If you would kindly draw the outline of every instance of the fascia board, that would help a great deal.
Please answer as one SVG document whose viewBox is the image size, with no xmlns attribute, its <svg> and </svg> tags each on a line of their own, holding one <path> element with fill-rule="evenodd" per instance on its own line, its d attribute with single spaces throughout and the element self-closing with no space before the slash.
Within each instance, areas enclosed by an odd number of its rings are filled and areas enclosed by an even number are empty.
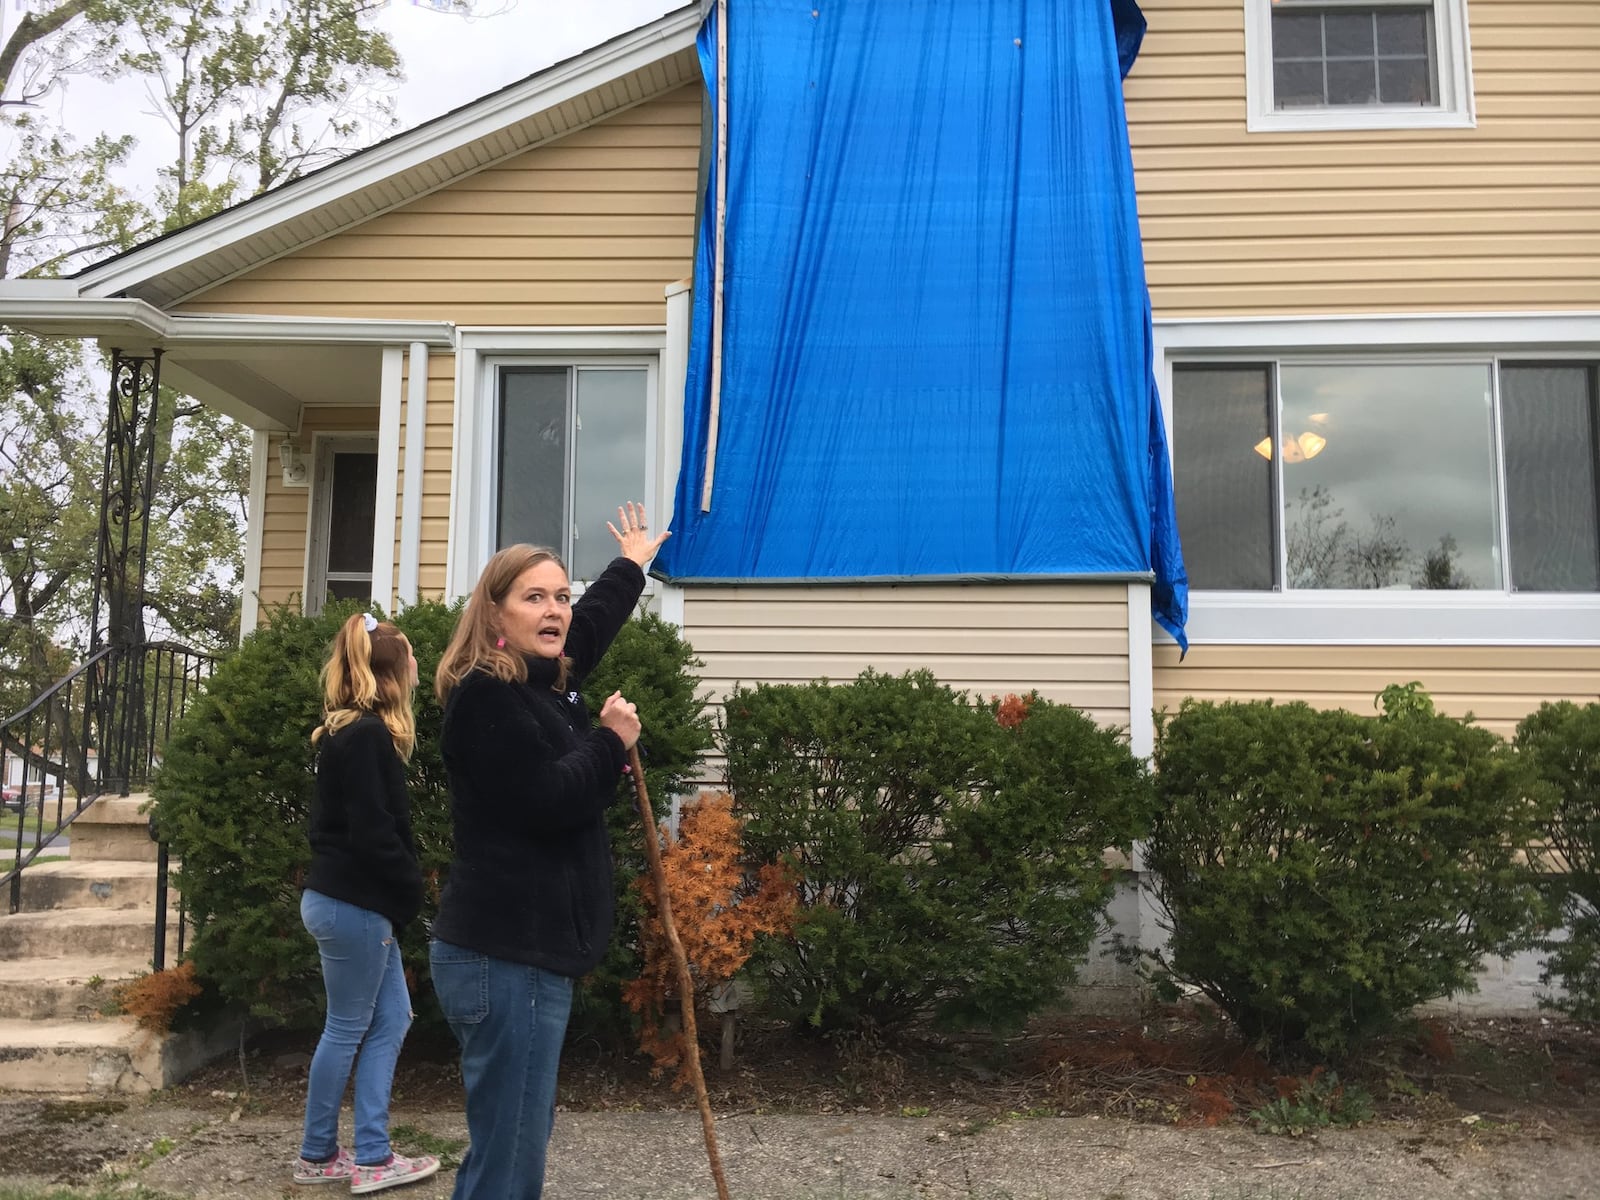
<svg viewBox="0 0 1600 1200">
<path fill-rule="evenodd" d="M 538 74 L 520 87 L 510 88 L 358 153 L 303 180 L 266 193 L 172 237 L 82 273 L 76 279 L 85 295 L 112 296 L 182 265 L 390 179 L 554 107 L 663 58 L 693 46 L 700 22 L 696 9 L 683 9 Z"/>
</svg>

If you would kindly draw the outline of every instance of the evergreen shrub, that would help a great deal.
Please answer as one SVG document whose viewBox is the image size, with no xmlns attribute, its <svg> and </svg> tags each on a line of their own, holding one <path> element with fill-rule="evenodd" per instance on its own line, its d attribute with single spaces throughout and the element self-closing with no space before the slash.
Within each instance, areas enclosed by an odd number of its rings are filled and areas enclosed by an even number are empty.
<svg viewBox="0 0 1600 1200">
<path fill-rule="evenodd" d="M 764 685 L 738 689 L 726 699 L 723 741 L 736 814 L 745 820 L 745 847 L 753 861 L 786 861 L 800 880 L 801 907 L 792 938 L 758 942 L 752 973 L 777 1013 L 824 1028 L 859 1031 L 891 1027 L 925 1015 L 948 1025 L 1011 1027 L 1062 995 L 1100 926 L 1115 883 L 1102 858 L 1105 847 L 1126 847 L 1144 832 L 1152 803 L 1147 773 L 1119 735 L 1071 709 L 1033 696 L 985 706 L 940 683 L 927 670 L 889 677 L 869 670 L 849 684 Z"/>
<path fill-rule="evenodd" d="M 1551 905 L 1551 923 L 1566 928 L 1563 938 L 1542 940 L 1541 947 L 1548 953 L 1541 982 L 1561 981 L 1566 993 L 1549 1001 L 1550 1006 L 1585 1020 L 1600 1020 L 1600 702 L 1581 706 L 1565 701 L 1545 704 L 1519 724 L 1513 744 L 1525 755 L 1552 796 L 1551 812 L 1538 840 L 1548 851 L 1541 859 L 1547 873 L 1542 877 Z"/>
<path fill-rule="evenodd" d="M 1172 936 L 1157 960 L 1173 977 L 1196 986 L 1220 1006 L 1243 1033 L 1270 1051 L 1340 1055 L 1429 999 L 1475 989 L 1474 970 L 1485 955 L 1509 952 L 1526 938 L 1537 915 L 1537 894 L 1519 853 L 1538 826 L 1524 763 L 1493 733 L 1438 714 L 1418 684 L 1385 689 L 1378 718 L 1288 704 L 1184 701 L 1177 715 L 1160 721 L 1155 758 L 1159 807 L 1145 854 Z"/>
<path fill-rule="evenodd" d="M 299 921 L 299 893 L 310 855 L 306 834 L 314 783 L 314 752 L 308 738 L 321 719 L 319 671 L 339 624 L 366 605 L 330 601 L 322 615 L 310 619 L 286 607 L 266 611 L 261 625 L 225 660 L 173 732 L 152 790 L 160 827 L 182 865 L 176 876 L 192 926 L 188 949 L 197 973 L 226 1004 L 275 1024 L 306 1028 L 320 1026 L 324 1000 L 315 945 Z M 710 720 L 701 713 L 689 667 L 696 661 L 673 627 L 649 615 L 629 623 L 584 691 L 593 709 L 617 686 L 638 705 L 644 727 L 641 743 L 652 797 L 670 798 L 710 739 Z M 412 643 L 422 682 L 415 692 L 417 745 L 408 770 L 412 820 L 427 886 L 422 915 L 402 935 L 402 951 L 417 1011 L 430 1021 L 439 1019 L 430 994 L 425 922 L 433 916 L 452 852 L 447 784 L 439 746 L 441 713 L 430 686 L 434 670 L 453 630 L 460 607 L 422 601 L 392 619 Z M 643 855 L 629 779 L 612 814 L 619 868 L 618 896 L 628 895 L 629 866 Z M 627 964 L 627 947 L 614 950 Z"/>
</svg>

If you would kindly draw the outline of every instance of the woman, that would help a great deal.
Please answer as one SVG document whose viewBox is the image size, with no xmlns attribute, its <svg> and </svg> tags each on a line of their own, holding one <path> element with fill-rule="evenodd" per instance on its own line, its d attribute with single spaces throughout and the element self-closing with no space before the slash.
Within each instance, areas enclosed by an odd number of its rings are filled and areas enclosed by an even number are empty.
<svg viewBox="0 0 1600 1200">
<path fill-rule="evenodd" d="M 382 1190 L 431 1176 L 440 1166 L 435 1157 L 408 1158 L 392 1153 L 388 1132 L 389 1098 L 397 1058 L 412 1016 L 399 945 L 400 929 L 418 915 L 422 898 L 422 879 L 411 829 L 405 766 L 416 744 L 411 695 L 417 681 L 417 664 L 408 641 L 395 626 L 358 613 L 341 626 L 323 670 L 324 720 L 311 737 L 318 750 L 316 788 L 309 833 L 313 856 L 301 902 L 302 922 L 318 943 L 327 998 L 326 1024 L 310 1065 L 303 1142 L 293 1176 L 295 1184 L 349 1183 L 353 1195 Z M 354 1154 L 337 1146 L 338 1109 L 355 1063 Z"/>
<path fill-rule="evenodd" d="M 634 706 L 616 692 L 605 700 L 594 728 L 578 690 L 633 611 L 644 586 L 643 569 L 665 538 L 649 536 L 644 508 L 630 503 L 610 528 L 622 551 L 573 605 L 567 573 L 554 552 L 521 544 L 494 554 L 477 582 L 435 678 L 443 709 L 442 749 L 451 793 L 455 854 L 432 933 L 431 974 L 442 1009 L 460 1045 L 470 1142 L 455 1183 L 455 1200 L 539 1198 L 554 1115 L 557 1071 L 575 980 L 597 966 L 605 951 L 613 919 L 612 863 L 605 817 L 641 728 Z"/>
</svg>

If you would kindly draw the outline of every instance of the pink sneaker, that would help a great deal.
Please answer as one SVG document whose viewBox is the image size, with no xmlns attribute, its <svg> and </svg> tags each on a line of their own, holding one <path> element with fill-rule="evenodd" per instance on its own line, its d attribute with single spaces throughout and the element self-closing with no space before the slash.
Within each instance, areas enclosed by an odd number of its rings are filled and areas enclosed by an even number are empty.
<svg viewBox="0 0 1600 1200">
<path fill-rule="evenodd" d="M 394 1153 L 386 1163 L 370 1165 L 354 1165 L 350 1180 L 350 1194 L 364 1194 L 407 1184 L 429 1177 L 438 1171 L 440 1164 L 438 1158 L 431 1156 L 421 1156 L 410 1158 Z"/>
<path fill-rule="evenodd" d="M 334 1183 L 346 1183 L 351 1179 L 355 1164 L 351 1152 L 341 1148 L 332 1159 L 318 1163 L 301 1158 L 296 1161 L 293 1176 L 293 1183 L 303 1185 Z"/>
</svg>

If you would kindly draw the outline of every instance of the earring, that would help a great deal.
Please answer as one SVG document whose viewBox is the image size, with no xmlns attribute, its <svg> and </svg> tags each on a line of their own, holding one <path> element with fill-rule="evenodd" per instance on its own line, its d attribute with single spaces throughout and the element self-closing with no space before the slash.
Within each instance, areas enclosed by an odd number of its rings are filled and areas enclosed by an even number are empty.
<svg viewBox="0 0 1600 1200">
<path fill-rule="evenodd" d="M 504 648 L 506 644 L 504 636 L 499 636 L 496 641 L 496 647 L 500 649 Z"/>
</svg>

